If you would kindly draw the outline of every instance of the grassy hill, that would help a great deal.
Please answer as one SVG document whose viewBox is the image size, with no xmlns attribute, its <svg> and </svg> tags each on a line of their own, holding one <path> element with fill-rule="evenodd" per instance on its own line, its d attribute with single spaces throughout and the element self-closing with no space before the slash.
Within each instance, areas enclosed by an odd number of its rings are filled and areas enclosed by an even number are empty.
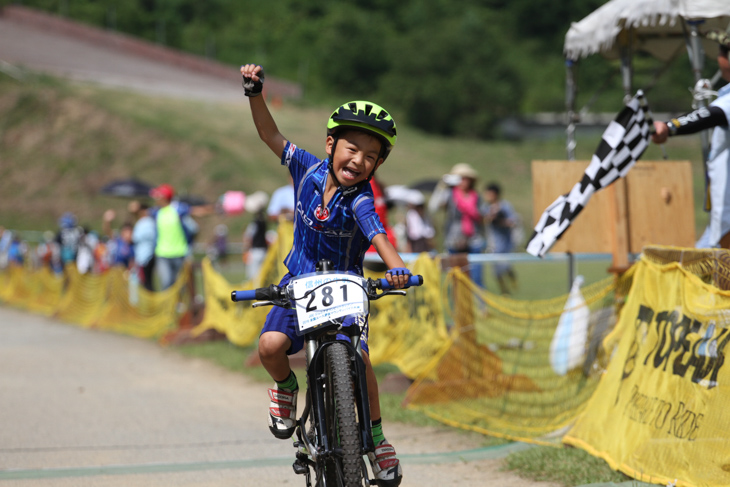
<svg viewBox="0 0 730 487">
<path fill-rule="evenodd" d="M 287 181 L 287 172 L 256 135 L 245 97 L 232 105 L 156 97 L 69 83 L 47 77 L 34 77 L 21 82 L 0 75 L 0 226 L 31 230 L 54 229 L 57 218 L 65 211 L 74 211 L 82 223 L 98 229 L 105 208 L 124 209 L 126 201 L 99 195 L 100 188 L 113 179 L 134 176 L 152 183 L 169 182 L 181 191 L 214 201 L 227 190 L 251 192 L 260 189 L 270 192 Z M 432 136 L 400 124 L 398 146 L 378 174 L 385 184 L 407 184 L 444 175 L 456 162 L 469 162 L 481 173 L 481 183 L 498 180 L 528 226 L 532 220 L 530 160 L 537 159 L 565 159 L 564 138 L 518 142 L 488 141 Z M 324 154 L 325 124 L 332 108 L 286 105 L 271 108 L 283 135 L 322 158 Z M 703 227 L 707 218 L 701 213 L 702 177 L 698 137 L 688 137 L 671 141 L 668 149 L 671 159 L 689 159 L 694 162 L 697 227 Z M 243 228 L 247 218 L 216 215 L 202 221 L 204 239 L 217 223 L 227 223 L 234 237 Z M 579 139 L 577 159 L 588 160 L 599 141 L 597 135 Z M 659 149 L 652 146 L 643 157 L 647 160 L 662 158 Z"/>
</svg>

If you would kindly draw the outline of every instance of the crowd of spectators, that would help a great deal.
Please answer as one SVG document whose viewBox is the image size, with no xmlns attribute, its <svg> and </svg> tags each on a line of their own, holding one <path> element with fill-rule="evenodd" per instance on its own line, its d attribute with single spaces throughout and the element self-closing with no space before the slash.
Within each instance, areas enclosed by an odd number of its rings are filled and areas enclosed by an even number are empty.
<svg viewBox="0 0 730 487">
<path fill-rule="evenodd" d="M 36 246 L 29 246 L 18 233 L 0 227 L 0 269 L 12 265 L 44 266 L 56 273 L 62 273 L 68 264 L 74 264 L 80 274 L 100 273 L 114 267 L 123 268 L 138 284 L 151 291 L 162 291 L 174 283 L 185 261 L 192 257 L 193 242 L 198 232 L 198 225 L 193 217 L 205 216 L 215 211 L 232 215 L 246 212 L 250 219 L 241 237 L 241 252 L 247 278 L 256 278 L 273 237 L 275 222 L 294 219 L 293 190 L 291 181 L 269 195 L 261 190 L 247 195 L 236 191 L 236 210 L 230 205 L 192 207 L 178 200 L 172 186 L 164 183 L 150 191 L 151 203 L 135 200 L 130 202 L 123 218 L 110 208 L 102 214 L 100 233 L 80 224 L 73 213 L 66 212 L 59 218 L 57 231 L 46 231 Z M 504 198 L 499 184 L 492 182 L 479 191 L 477 172 L 467 163 L 458 163 L 440 180 L 428 201 L 422 192 L 413 189 L 399 202 L 404 204 L 403 210 L 394 218 L 395 223 L 391 229 L 388 213 L 396 206 L 378 180 L 371 181 L 376 199 L 376 208 L 391 241 L 400 252 L 437 252 L 436 238 L 437 232 L 432 222 L 439 211 L 444 210 L 443 249 L 449 253 L 514 252 L 516 246 L 515 235 L 522 230 L 519 216 Z M 226 224 L 219 223 L 207 244 L 206 253 L 217 266 L 224 265 L 228 260 L 230 235 Z M 509 263 L 498 263 L 492 267 L 502 293 L 509 293 L 516 285 L 516 275 Z M 482 265 L 472 264 L 470 268 L 472 278 L 476 284 L 484 287 Z"/>
<path fill-rule="evenodd" d="M 156 205 L 151 207 L 146 203 L 134 200 L 128 205 L 127 214 L 121 221 L 117 221 L 117 212 L 109 208 L 103 213 L 100 233 L 80 224 L 73 213 L 67 211 L 58 220 L 57 232 L 47 231 L 33 251 L 21 238 L 20 234 L 0 227 L 0 268 L 15 265 L 45 266 L 57 273 L 62 273 L 67 265 L 72 264 L 80 274 L 102 273 L 114 267 L 120 267 L 134 276 L 135 280 L 149 290 L 164 290 L 173 284 L 185 260 L 192 255 L 192 243 L 199 229 L 191 215 L 209 213 L 209 209 L 193 210 L 187 205 L 174 199 L 175 193 L 171 185 L 164 184 L 153 189 L 150 194 Z"/>
<path fill-rule="evenodd" d="M 476 170 L 467 163 L 458 163 L 440 181 L 434 191 L 428 204 L 429 213 L 435 214 L 441 210 L 445 211 L 444 228 L 444 249 L 451 254 L 463 253 L 470 254 L 478 254 L 486 252 L 499 253 L 510 253 L 515 251 L 522 234 L 522 226 L 520 217 L 509 202 L 502 198 L 502 187 L 496 182 L 490 182 L 485 185 L 482 192 L 479 191 L 478 182 L 479 176 Z M 502 294 L 509 294 L 517 287 L 517 276 L 512 266 L 507 262 L 497 262 L 492 267 Z M 482 265 L 475 263 L 470 265 L 470 274 L 473 281 L 480 287 L 484 287 L 484 273 Z"/>
<path fill-rule="evenodd" d="M 44 232 L 41 238 L 30 238 L 35 245 L 31 245 L 22 238 L 21 233 L 0 227 L 0 269 L 12 266 L 46 267 L 56 274 L 62 274 L 67 265 L 73 265 L 80 274 L 101 273 L 115 267 L 122 268 L 138 284 L 151 291 L 162 291 L 174 284 L 186 260 L 191 260 L 199 227 L 195 219 L 213 213 L 236 215 L 245 211 L 253 218 L 242 235 L 243 261 L 246 266 L 247 277 L 252 278 L 256 276 L 272 238 L 269 226 L 280 218 L 292 220 L 294 208 L 287 195 L 294 190 L 290 184 L 280 188 L 275 205 L 269 205 L 269 195 L 260 190 L 246 197 L 242 192 L 235 192 L 236 196 L 241 195 L 239 208 L 234 210 L 221 204 L 191 206 L 179 200 L 172 185 L 163 184 L 152 189 L 147 199 L 130 201 L 124 215 L 110 208 L 102 213 L 100 232 L 81 224 L 72 212 L 64 212 L 57 222 L 57 230 Z M 219 223 L 205 250 L 206 254 L 218 265 L 225 265 L 229 252 L 229 237 L 227 224 Z"/>
</svg>

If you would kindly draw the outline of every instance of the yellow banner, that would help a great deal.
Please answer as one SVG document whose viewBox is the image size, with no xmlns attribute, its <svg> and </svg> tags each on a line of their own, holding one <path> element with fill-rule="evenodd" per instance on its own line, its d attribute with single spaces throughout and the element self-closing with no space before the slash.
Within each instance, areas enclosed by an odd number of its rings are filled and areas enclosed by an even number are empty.
<svg viewBox="0 0 730 487">
<path fill-rule="evenodd" d="M 707 284 L 675 263 L 659 266 L 644 258 L 638 264 L 633 284 L 615 330 L 606 340 L 619 344 L 607 370 L 584 412 L 564 439 L 565 443 L 579 447 L 607 461 L 611 466 L 639 480 L 663 485 L 720 487 L 730 485 L 730 426 L 727 409 L 730 399 L 730 365 L 725 365 L 725 352 L 730 350 L 730 293 Z"/>
</svg>

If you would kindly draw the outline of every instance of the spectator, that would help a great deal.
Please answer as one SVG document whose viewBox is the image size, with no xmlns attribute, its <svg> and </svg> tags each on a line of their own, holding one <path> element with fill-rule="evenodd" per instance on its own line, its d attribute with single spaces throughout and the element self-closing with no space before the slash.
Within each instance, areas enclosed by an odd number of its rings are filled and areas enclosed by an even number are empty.
<svg viewBox="0 0 730 487">
<path fill-rule="evenodd" d="M 0 268 L 4 268 L 7 267 L 8 261 L 8 253 L 10 246 L 12 242 L 13 236 L 11 231 L 4 228 L 5 227 L 0 227 Z"/>
<path fill-rule="evenodd" d="M 93 249 L 94 262 L 93 269 L 94 273 L 102 273 L 107 271 L 111 266 L 111 252 L 114 246 L 113 242 L 105 236 L 100 236 L 94 232 L 96 239 Z"/>
<path fill-rule="evenodd" d="M 519 224 L 519 217 L 509 202 L 501 198 L 501 188 L 499 184 L 492 182 L 485 187 L 485 219 L 488 224 L 490 245 L 494 253 L 512 253 L 515 248 L 514 233 Z M 517 280 L 513 267 L 507 262 L 499 262 L 494 264 L 493 269 L 502 294 L 511 294 L 507 281 L 508 279 L 512 288 L 516 288 Z"/>
<path fill-rule="evenodd" d="M 110 253 L 110 262 L 112 266 L 120 266 L 126 269 L 132 268 L 134 263 L 133 234 L 133 226 L 131 222 L 127 221 L 122 224 L 118 235 L 111 242 L 113 242 L 113 248 Z"/>
<path fill-rule="evenodd" d="M 468 253 L 473 254 L 485 252 L 486 242 L 484 236 L 484 230 L 481 198 L 475 188 L 478 176 L 476 171 L 467 163 L 458 163 L 452 169 L 447 179 L 457 184 L 448 190 L 442 192 L 442 201 L 440 206 L 446 209 L 446 216 L 444 245 L 448 253 Z M 483 288 L 483 272 L 481 264 L 472 264 L 469 269 L 473 282 Z"/>
<path fill-rule="evenodd" d="M 429 252 L 433 250 L 433 239 L 435 235 L 435 230 L 425 210 L 425 199 L 421 191 L 413 190 L 412 196 L 408 202 L 408 209 L 406 215 L 406 223 L 407 251 L 415 253 L 425 252 Z"/>
<path fill-rule="evenodd" d="M 67 263 L 76 261 L 78 249 L 82 238 L 84 234 L 83 229 L 77 225 L 75 215 L 69 212 L 65 212 L 59 220 L 59 230 L 56 237 L 56 240 L 60 247 L 61 255 L 61 261 L 64 267 Z"/>
<path fill-rule="evenodd" d="M 243 235 L 243 254 L 246 265 L 246 274 L 249 280 L 258 278 L 261 267 L 267 252 L 268 244 L 266 237 L 267 229 L 267 225 L 266 216 L 264 211 L 269 197 L 263 191 L 257 191 L 248 197 L 246 201 L 246 211 L 254 215 L 254 219 L 246 228 Z"/>
<path fill-rule="evenodd" d="M 375 211 L 379 218 L 386 232 L 386 235 L 390 243 L 397 249 L 397 242 L 396 235 L 389 223 L 388 216 L 389 205 L 386 199 L 384 187 L 375 174 L 370 180 L 369 184 L 373 193 Z M 364 266 L 365 268 L 374 272 L 381 273 L 387 271 L 387 266 L 381 262 L 365 261 Z M 373 245 L 365 253 L 372 256 L 377 255 L 376 249 Z"/>
<path fill-rule="evenodd" d="M 267 213 L 270 220 L 276 222 L 281 216 L 290 221 L 293 221 L 295 195 L 293 184 L 293 180 L 290 175 L 288 185 L 280 187 L 273 192 L 267 209 Z"/>
<path fill-rule="evenodd" d="M 133 243 L 132 239 L 133 233 L 133 226 L 131 222 L 124 222 L 121 227 L 118 234 L 114 233 L 111 228 L 111 224 L 114 220 L 116 216 L 115 211 L 110 209 L 105 212 L 103 217 L 102 228 L 104 234 L 108 239 L 106 243 L 106 248 L 107 252 L 106 259 L 109 266 L 121 266 L 126 269 L 131 268 L 134 262 Z"/>
<path fill-rule="evenodd" d="M 228 252 L 227 247 L 228 227 L 224 224 L 218 224 L 215 228 L 215 233 L 208 248 L 207 254 L 213 263 L 221 264 L 225 264 Z"/>
<path fill-rule="evenodd" d="M 96 249 L 98 242 L 98 236 L 92 232 L 89 232 L 86 228 L 78 227 L 80 230 L 80 236 L 77 248 L 76 257 L 76 266 L 77 270 L 80 274 L 84 274 L 93 272 L 95 268 L 95 259 Z"/>
<path fill-rule="evenodd" d="M 63 269 L 60 257 L 60 248 L 58 244 L 55 240 L 53 232 L 49 230 L 43 233 L 43 240 L 37 247 L 36 251 L 40 264 L 47 267 L 56 273 L 60 273 Z"/>
<path fill-rule="evenodd" d="M 151 190 L 150 194 L 158 206 L 150 211 L 155 220 L 156 228 L 155 267 L 159 282 L 161 291 L 170 287 L 176 280 L 190 251 L 190 244 L 194 235 L 197 231 L 197 225 L 194 229 L 191 222 L 189 205 L 173 200 L 175 193 L 174 188 L 168 184 L 163 184 Z"/>
<path fill-rule="evenodd" d="M 156 223 L 149 213 L 149 206 L 145 203 L 138 203 L 135 205 L 131 205 L 130 211 L 136 215 L 137 219 L 132 232 L 132 237 L 134 260 L 137 271 L 144 287 L 149 291 L 153 291 L 153 272 L 155 265 Z"/>
<path fill-rule="evenodd" d="M 13 266 L 11 265 L 21 266 L 24 264 L 26 253 L 27 255 L 27 246 L 26 242 L 21 240 L 19 235 L 13 235 L 8 249 L 8 265 Z"/>
</svg>

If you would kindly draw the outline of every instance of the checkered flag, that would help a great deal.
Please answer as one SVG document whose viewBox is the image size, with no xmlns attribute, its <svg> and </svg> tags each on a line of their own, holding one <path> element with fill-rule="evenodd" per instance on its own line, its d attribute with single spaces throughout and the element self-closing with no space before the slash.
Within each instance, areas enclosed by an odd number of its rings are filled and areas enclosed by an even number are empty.
<svg viewBox="0 0 730 487">
<path fill-rule="evenodd" d="M 566 194 L 558 197 L 543 213 L 526 248 L 527 252 L 535 256 L 543 257 L 568 228 L 572 222 L 586 205 L 594 192 L 606 187 L 620 177 L 624 177 L 643 153 L 649 144 L 649 136 L 654 130 L 650 112 L 642 91 L 640 89 L 614 120 L 608 126 L 603 134 L 602 139 L 582 179 Z"/>
</svg>

